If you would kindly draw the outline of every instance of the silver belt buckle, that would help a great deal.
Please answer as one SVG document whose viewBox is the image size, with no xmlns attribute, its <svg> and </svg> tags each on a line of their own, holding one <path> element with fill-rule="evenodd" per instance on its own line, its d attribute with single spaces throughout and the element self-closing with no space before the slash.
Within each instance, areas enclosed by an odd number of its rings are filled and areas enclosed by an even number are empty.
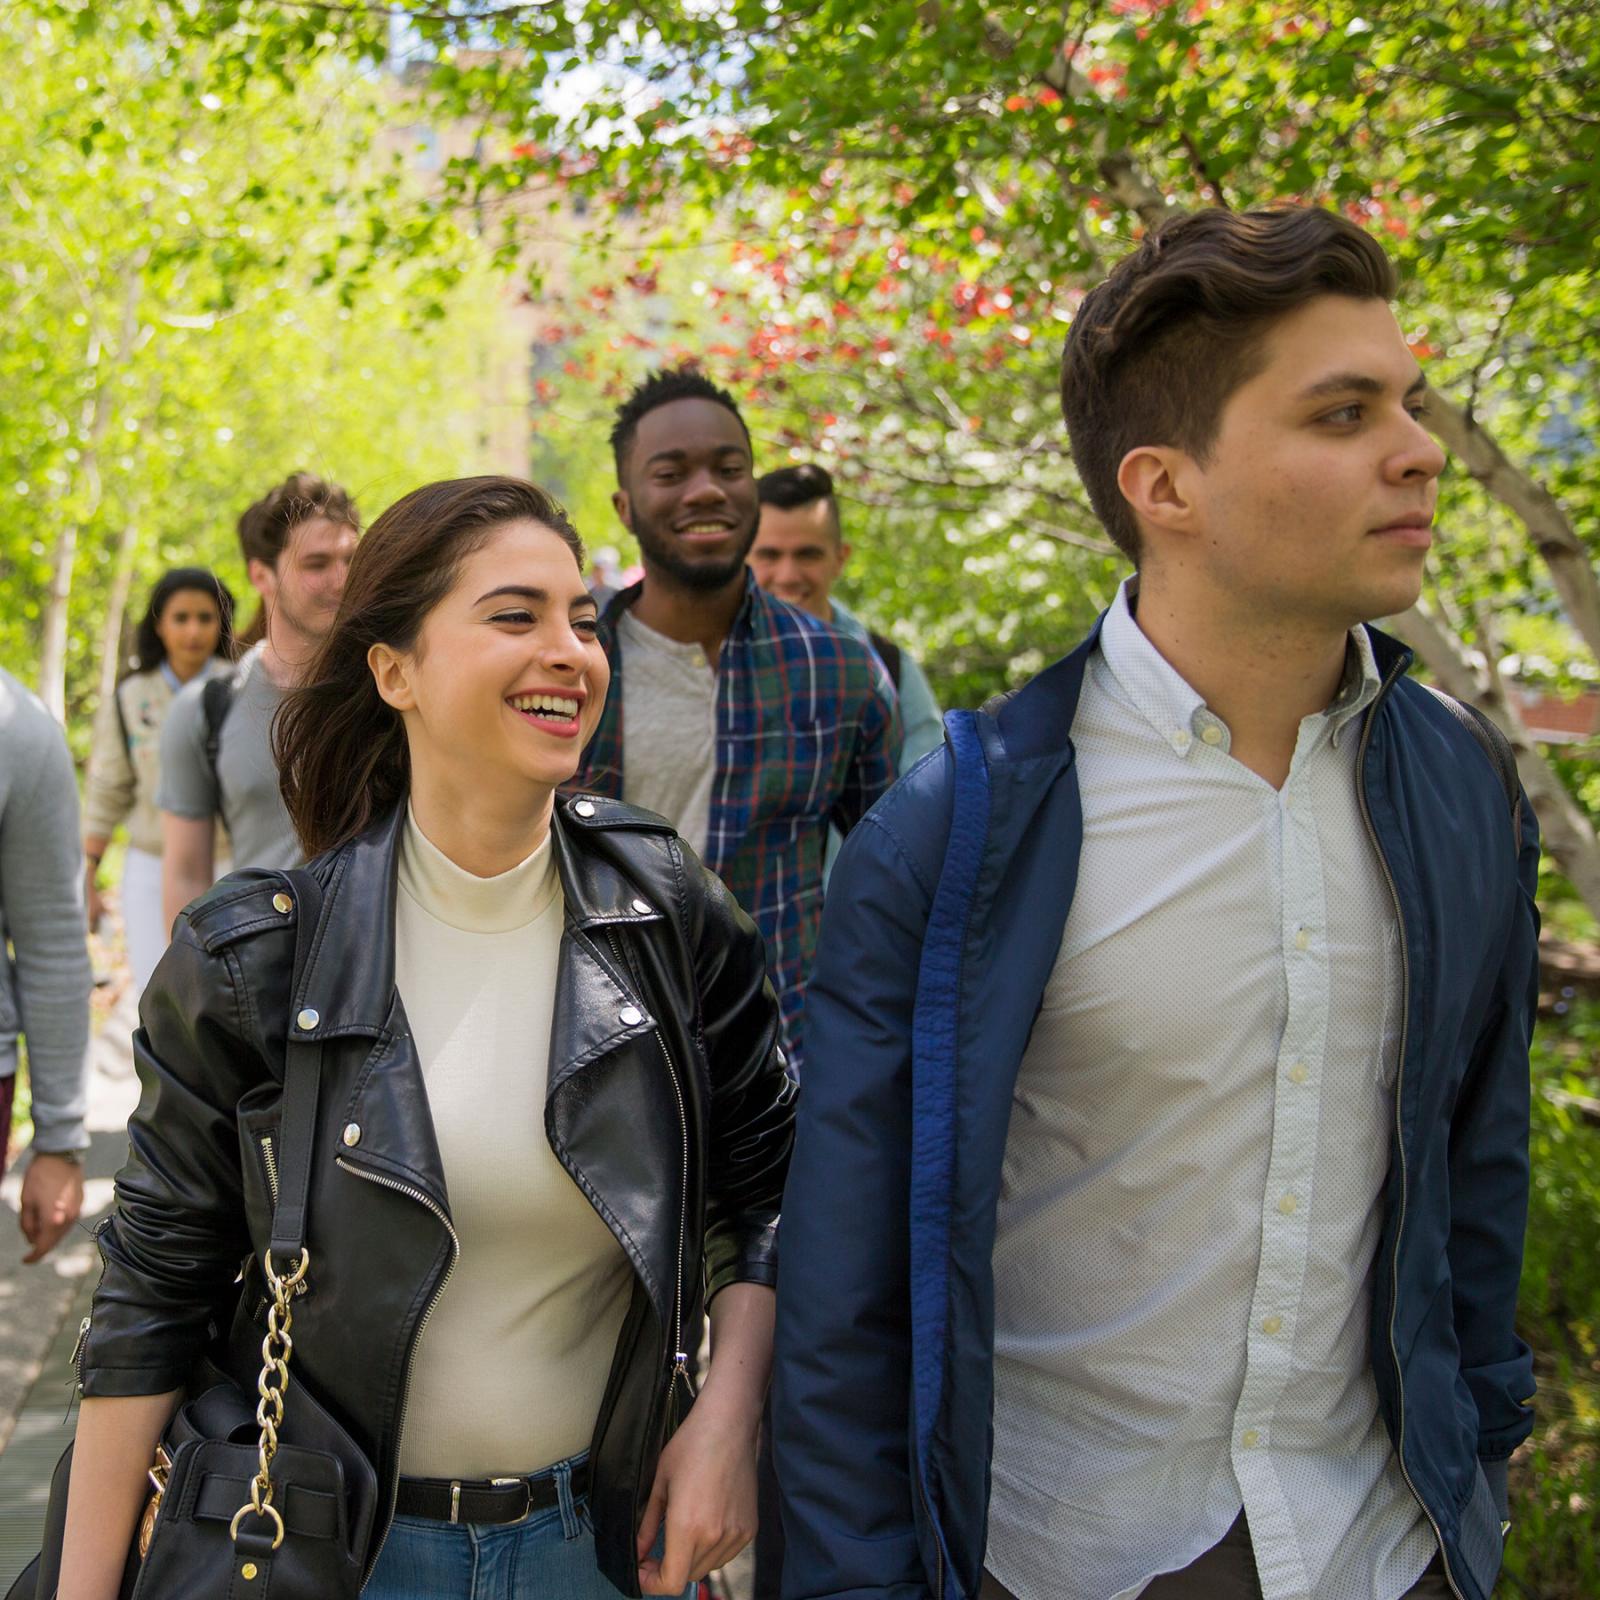
<svg viewBox="0 0 1600 1600">
<path fill-rule="evenodd" d="M 520 1515 L 504 1526 L 511 1526 L 519 1524 L 527 1519 L 532 1509 L 532 1498 L 531 1485 L 527 1477 L 496 1477 L 489 1480 L 493 1487 L 503 1487 L 520 1484 L 524 1495 L 524 1508 Z"/>
<path fill-rule="evenodd" d="M 451 1499 L 449 1520 L 450 1524 L 455 1525 L 459 1524 L 460 1495 L 462 1485 L 460 1480 L 451 1480 Z"/>
</svg>

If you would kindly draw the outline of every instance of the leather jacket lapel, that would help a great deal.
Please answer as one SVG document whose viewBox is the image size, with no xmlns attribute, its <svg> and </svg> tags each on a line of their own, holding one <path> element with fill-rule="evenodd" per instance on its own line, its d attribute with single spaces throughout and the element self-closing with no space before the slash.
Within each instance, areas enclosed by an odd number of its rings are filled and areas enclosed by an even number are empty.
<svg viewBox="0 0 1600 1600">
<path fill-rule="evenodd" d="M 448 1192 L 420 1062 L 399 994 L 392 990 L 392 1003 L 382 1033 L 356 1075 L 339 1123 L 339 1159 L 420 1190 L 448 1214 Z"/>
</svg>

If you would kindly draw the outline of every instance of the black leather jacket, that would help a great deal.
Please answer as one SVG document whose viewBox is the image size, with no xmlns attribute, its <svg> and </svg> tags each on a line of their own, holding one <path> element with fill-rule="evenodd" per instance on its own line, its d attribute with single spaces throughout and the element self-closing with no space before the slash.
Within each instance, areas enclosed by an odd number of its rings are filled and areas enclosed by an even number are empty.
<svg viewBox="0 0 1600 1600">
<path fill-rule="evenodd" d="M 277 873 L 237 872 L 187 909 L 143 1000 L 134 1050 L 144 1093 L 129 1126 L 130 1160 L 117 1179 L 118 1211 L 99 1236 L 105 1266 L 78 1366 L 85 1396 L 155 1394 L 181 1387 L 201 1351 L 233 1348 L 232 1374 L 253 1395 L 260 1361 L 248 1338 L 215 1336 L 237 1319 L 265 1315 L 260 1260 L 268 1242 L 286 1026 L 313 1009 L 324 1055 L 307 1218 L 311 1289 L 294 1304 L 292 1372 L 347 1428 L 378 1470 L 380 1515 L 368 1555 L 369 1572 L 389 1527 L 412 1347 L 458 1253 L 422 1075 L 394 980 L 394 892 L 402 811 L 311 866 L 325 893 L 304 983 L 290 996 L 297 910 Z M 794 1095 L 777 1042 L 778 1013 L 755 926 L 661 820 L 612 800 L 558 799 L 552 839 L 566 906 L 555 1002 L 545 1123 L 553 1150 L 628 1254 L 636 1282 L 593 1435 L 591 1508 L 601 1570 L 623 1593 L 638 1595 L 634 1538 L 660 1452 L 683 1400 L 673 1369 L 698 1304 L 732 1282 L 775 1283 L 777 1216 L 791 1147 Z"/>
</svg>

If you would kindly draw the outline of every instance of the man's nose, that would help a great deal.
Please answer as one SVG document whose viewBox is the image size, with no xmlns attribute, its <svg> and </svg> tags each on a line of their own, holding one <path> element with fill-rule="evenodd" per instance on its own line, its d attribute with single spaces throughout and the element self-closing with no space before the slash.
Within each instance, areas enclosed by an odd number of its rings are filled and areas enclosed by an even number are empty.
<svg viewBox="0 0 1600 1600">
<path fill-rule="evenodd" d="M 1448 460 L 1443 448 L 1421 421 L 1408 415 L 1406 419 L 1407 432 L 1400 446 L 1390 460 L 1390 470 L 1395 479 L 1432 481 L 1440 476 Z"/>
<path fill-rule="evenodd" d="M 714 474 L 708 470 L 691 476 L 685 488 L 684 497 L 685 501 L 700 504 L 726 502 L 726 493 Z"/>
</svg>

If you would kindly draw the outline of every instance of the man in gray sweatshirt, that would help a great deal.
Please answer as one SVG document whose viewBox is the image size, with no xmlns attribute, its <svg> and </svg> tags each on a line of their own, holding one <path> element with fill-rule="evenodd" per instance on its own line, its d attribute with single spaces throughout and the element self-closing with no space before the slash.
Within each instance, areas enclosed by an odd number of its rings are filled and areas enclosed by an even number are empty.
<svg viewBox="0 0 1600 1600">
<path fill-rule="evenodd" d="M 41 702 L 16 679 L 0 668 L 0 965 L 0 1175 L 4 1169 L 20 1037 L 26 1038 L 35 1135 L 21 1194 L 21 1227 L 31 1249 L 26 1262 L 40 1261 L 76 1221 L 84 1199 L 80 1154 L 89 1143 L 85 1127 L 91 974 L 85 917 L 78 798 L 72 762 L 62 731 Z"/>
</svg>

